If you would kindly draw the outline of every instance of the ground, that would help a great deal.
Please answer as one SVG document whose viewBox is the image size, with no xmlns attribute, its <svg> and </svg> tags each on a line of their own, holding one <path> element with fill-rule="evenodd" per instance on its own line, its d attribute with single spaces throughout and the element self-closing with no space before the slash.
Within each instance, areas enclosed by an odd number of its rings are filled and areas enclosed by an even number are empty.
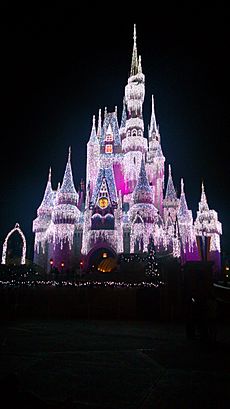
<svg viewBox="0 0 230 409">
<path fill-rule="evenodd" d="M 187 340 L 183 323 L 161 323 L 145 321 L 136 321 L 68 320 L 48 320 L 14 321 L 2 322 L 0 329 L 1 351 L 0 380 L 0 392 L 9 407 L 17 407 L 21 402 L 24 407 L 43 408 L 134 409 L 163 408 L 177 409 L 208 408 L 228 408 L 230 400 L 230 377 L 229 373 L 230 361 L 229 347 L 230 343 L 230 329 L 225 322 L 218 325 L 217 340 L 214 345 L 208 345 L 198 340 Z"/>
</svg>

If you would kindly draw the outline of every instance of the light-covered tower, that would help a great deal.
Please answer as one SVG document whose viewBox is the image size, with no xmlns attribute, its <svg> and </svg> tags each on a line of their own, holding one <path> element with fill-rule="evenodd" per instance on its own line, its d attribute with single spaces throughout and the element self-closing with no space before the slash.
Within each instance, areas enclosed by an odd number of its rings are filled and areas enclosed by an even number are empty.
<svg viewBox="0 0 230 409">
<path fill-rule="evenodd" d="M 71 149 L 69 148 L 68 158 L 62 183 L 60 189 L 57 190 L 54 208 L 52 214 L 52 225 L 50 229 L 50 234 L 52 237 L 53 246 L 50 256 L 54 261 L 54 265 L 59 269 L 63 261 L 66 269 L 74 266 L 73 257 L 73 253 L 74 235 L 77 223 L 80 217 L 81 212 L 78 208 L 78 202 L 79 198 L 74 185 L 71 163 Z"/>
<path fill-rule="evenodd" d="M 178 226 L 179 235 L 181 247 L 181 257 L 182 263 L 189 261 L 195 260 L 197 258 L 197 254 L 193 221 L 192 211 L 188 209 L 187 203 L 184 191 L 184 183 L 182 178 L 181 181 L 181 193 L 180 197 L 178 210 L 177 214 Z"/>
<path fill-rule="evenodd" d="M 214 262 L 214 271 L 220 271 L 221 267 L 220 248 L 220 236 L 222 233 L 222 226 L 218 219 L 218 213 L 214 210 L 210 210 L 208 204 L 204 188 L 204 184 L 202 183 L 201 199 L 199 203 L 199 209 L 197 212 L 197 216 L 194 224 L 195 228 L 195 233 L 197 237 L 199 250 L 200 258 L 205 260 Z"/>
<path fill-rule="evenodd" d="M 157 128 L 153 94 L 152 96 L 152 106 L 151 119 L 148 134 L 148 147 L 146 169 L 147 173 L 150 184 L 153 187 L 154 203 L 162 216 L 163 214 L 163 200 L 164 178 L 164 166 L 165 158 L 163 154 L 160 139 L 160 134 L 158 126 Z"/>
<path fill-rule="evenodd" d="M 163 201 L 163 214 L 165 223 L 167 221 L 170 216 L 172 220 L 174 224 L 176 220 L 177 211 L 179 203 L 173 181 L 171 169 L 171 165 L 169 165 L 168 172 L 168 180 L 166 190 L 165 197 Z"/>
<path fill-rule="evenodd" d="M 153 226 L 158 212 L 153 203 L 153 199 L 152 190 L 149 184 L 147 177 L 145 168 L 144 159 L 142 158 L 140 170 L 138 179 L 137 183 L 133 192 L 131 206 L 129 212 L 130 221 L 131 225 L 130 238 L 130 252 L 147 252 L 150 236 L 153 235 Z"/>
<path fill-rule="evenodd" d="M 144 124 L 142 112 L 142 106 L 144 101 L 145 91 L 145 78 L 142 72 L 141 61 L 141 57 L 138 58 L 137 54 L 136 37 L 136 27 L 134 24 L 134 32 L 133 39 L 134 41 L 130 76 L 128 79 L 128 83 L 125 88 L 125 100 L 127 108 L 128 117 L 126 123 L 125 136 L 122 141 L 122 151 L 124 154 L 124 171 L 125 193 L 128 194 L 134 190 L 139 174 L 143 154 L 146 154 L 147 150 L 147 141 L 144 137 Z M 130 195 L 123 200 L 129 201 Z"/>
<path fill-rule="evenodd" d="M 51 218 L 54 204 L 55 193 L 52 188 L 51 177 L 51 169 L 50 167 L 48 179 L 44 194 L 43 199 L 37 211 L 37 218 L 33 222 L 33 232 L 35 233 L 34 254 L 34 262 L 39 265 L 45 269 L 47 268 L 48 250 L 48 242 L 47 231 L 49 227 L 51 222 Z"/>
<path fill-rule="evenodd" d="M 86 176 L 86 186 L 91 188 L 90 189 L 90 195 L 91 195 L 94 189 L 98 173 L 99 168 L 100 150 L 99 140 L 101 136 L 101 110 L 99 110 L 98 129 L 96 133 L 95 116 L 96 115 L 93 115 L 93 119 L 91 133 L 89 140 L 87 144 L 87 155 Z"/>
</svg>

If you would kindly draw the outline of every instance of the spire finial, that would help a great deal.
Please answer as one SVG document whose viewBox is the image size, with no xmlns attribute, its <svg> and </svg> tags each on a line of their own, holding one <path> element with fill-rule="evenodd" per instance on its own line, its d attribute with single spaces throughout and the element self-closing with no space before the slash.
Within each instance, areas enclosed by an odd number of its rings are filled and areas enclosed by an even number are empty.
<svg viewBox="0 0 230 409">
<path fill-rule="evenodd" d="M 69 146 L 68 160 L 70 163 L 71 157 L 71 146 Z"/>
<path fill-rule="evenodd" d="M 101 135 L 101 122 L 102 124 L 101 115 L 101 109 L 99 109 L 98 120 L 97 136 L 99 139 Z"/>
<path fill-rule="evenodd" d="M 48 181 L 51 182 L 51 168 L 50 166 L 49 171 Z"/>
<path fill-rule="evenodd" d="M 204 188 L 204 183 L 202 179 L 202 184 L 201 189 L 202 187 L 202 193 L 205 193 Z"/>
<path fill-rule="evenodd" d="M 152 93 L 152 108 L 150 124 L 150 136 L 153 137 L 158 133 L 158 129 L 157 128 L 155 112 L 154 100 L 154 96 Z"/>
<path fill-rule="evenodd" d="M 92 127 L 90 137 L 90 142 L 93 143 L 96 141 L 98 141 L 98 139 L 96 135 L 95 119 L 95 115 L 93 115 L 92 120 Z"/>
<path fill-rule="evenodd" d="M 137 54 L 136 37 L 136 24 L 134 24 L 133 41 L 133 52 L 132 56 L 131 71 L 131 76 L 134 75 L 136 75 L 138 72 L 138 59 Z"/>
<path fill-rule="evenodd" d="M 133 37 L 134 43 L 136 43 L 136 24 L 134 24 L 134 28 Z"/>
<path fill-rule="evenodd" d="M 202 179 L 201 192 L 201 203 L 206 203 L 207 205 L 207 200 L 204 187 L 204 183 Z"/>
<path fill-rule="evenodd" d="M 171 177 L 171 165 L 169 163 L 168 173 L 169 171 L 169 177 Z"/>
<path fill-rule="evenodd" d="M 182 177 L 181 180 L 181 194 L 184 194 L 184 182 Z"/>
</svg>

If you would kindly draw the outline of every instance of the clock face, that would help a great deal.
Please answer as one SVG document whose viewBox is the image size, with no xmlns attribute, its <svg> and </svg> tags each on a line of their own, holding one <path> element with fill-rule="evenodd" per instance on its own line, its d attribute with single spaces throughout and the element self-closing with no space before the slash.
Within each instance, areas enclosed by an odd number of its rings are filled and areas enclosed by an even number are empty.
<svg viewBox="0 0 230 409">
<path fill-rule="evenodd" d="M 108 199 L 106 197 L 102 197 L 98 200 L 100 201 L 98 202 L 100 207 L 103 209 L 107 207 L 108 205 Z"/>
</svg>

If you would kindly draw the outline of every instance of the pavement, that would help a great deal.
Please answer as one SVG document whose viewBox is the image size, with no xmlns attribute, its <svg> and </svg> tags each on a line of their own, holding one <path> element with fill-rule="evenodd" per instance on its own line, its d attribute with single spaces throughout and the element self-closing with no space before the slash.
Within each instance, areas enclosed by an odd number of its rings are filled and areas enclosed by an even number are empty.
<svg viewBox="0 0 230 409">
<path fill-rule="evenodd" d="M 0 393 L 6 407 L 40 408 L 117 409 L 147 409 L 151 408 L 170 409 L 204 409 L 208 408 L 223 409 L 230 407 L 230 327 L 226 322 L 218 324 L 216 343 L 208 344 L 198 339 L 192 340 L 187 339 L 183 323 L 164 323 L 149 321 L 136 321 L 68 320 L 12 320 L 1 323 L 0 330 L 1 353 L 0 370 Z"/>
</svg>

